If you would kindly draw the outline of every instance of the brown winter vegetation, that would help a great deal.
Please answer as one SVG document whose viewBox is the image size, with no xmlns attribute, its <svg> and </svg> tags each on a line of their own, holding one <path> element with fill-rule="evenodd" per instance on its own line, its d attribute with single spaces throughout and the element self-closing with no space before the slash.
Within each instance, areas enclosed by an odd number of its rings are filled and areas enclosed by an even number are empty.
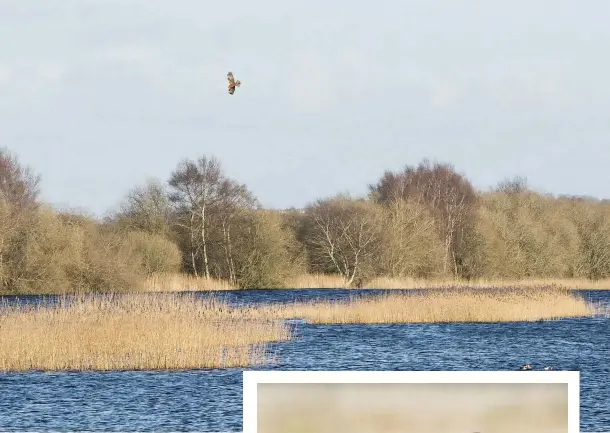
<svg viewBox="0 0 610 433">
<path fill-rule="evenodd" d="M 316 274 L 301 274 L 287 280 L 285 284 L 286 288 L 304 289 L 307 288 L 316 289 L 321 288 L 338 289 L 349 288 L 350 286 L 346 278 L 335 274 L 322 274 L 318 273 Z"/>
<path fill-rule="evenodd" d="M 181 273 L 165 273 L 163 274 L 156 274 L 146 277 L 142 291 L 149 292 L 171 292 L 194 291 L 218 291 L 235 290 L 236 288 L 227 281 L 211 277 L 210 278 L 202 277 L 196 277 L 192 275 Z"/>
<path fill-rule="evenodd" d="M 266 361 L 266 343 L 290 339 L 289 331 L 277 319 L 304 318 L 316 323 L 382 323 L 523 321 L 592 315 L 595 307 L 585 304 L 583 299 L 560 287 L 546 287 L 549 280 L 571 288 L 607 288 L 610 277 L 610 205 L 604 201 L 541 195 L 526 188 L 523 180 L 505 182 L 493 191 L 478 192 L 449 165 L 425 162 L 398 173 L 386 173 L 365 198 L 341 195 L 315 201 L 301 210 L 282 211 L 263 209 L 247 187 L 225 176 L 217 159 L 204 157 L 179 163 L 166 184 L 152 179 L 129 193 L 118 209 L 102 221 L 78 212 L 56 210 L 38 200 L 40 179 L 6 150 L 0 150 L 0 294 L 64 294 L 58 305 L 42 303 L 34 307 L 7 304 L 0 307 L 0 370 L 172 369 L 246 366 Z M 372 299 L 356 298 L 340 303 L 321 302 L 271 306 L 235 307 L 181 293 L 146 293 L 153 292 L 215 291 L 248 288 L 315 287 L 320 288 L 381 287 L 452 287 L 419 294 L 394 293 Z M 484 288 L 509 286 L 509 290 L 475 290 L 476 285 Z"/>
<path fill-rule="evenodd" d="M 465 176 L 458 173 L 451 165 L 426 161 L 400 171 L 384 173 L 365 198 L 340 195 L 318 200 L 301 209 L 280 210 L 264 209 L 246 186 L 226 176 L 218 160 L 204 156 L 179 163 L 166 182 L 151 180 L 129 192 L 118 208 L 102 221 L 77 212 L 57 211 L 38 199 L 40 179 L 6 150 L 0 150 L 0 294 L 26 294 L 104 292 L 218 290 L 249 288 L 395 288 L 535 286 L 553 284 L 571 288 L 610 289 L 610 202 L 588 198 L 545 195 L 530 190 L 523 178 L 503 182 L 491 191 L 476 191 Z"/>
<path fill-rule="evenodd" d="M 462 279 L 427 279 L 405 278 L 375 277 L 365 283 L 363 287 L 373 289 L 424 289 L 445 288 L 449 287 L 458 288 L 500 288 L 523 287 L 537 287 L 554 286 L 574 290 L 605 290 L 610 289 L 610 279 L 608 278 L 593 281 L 586 279 L 523 279 L 509 280 L 500 278 L 496 279 L 490 279 L 480 278 L 468 280 Z"/>
<path fill-rule="evenodd" d="M 290 340 L 290 329 L 279 319 L 302 318 L 316 324 L 385 323 L 474 322 L 532 321 L 543 319 L 590 316 L 594 313 L 594 307 L 588 305 L 579 297 L 564 289 L 514 289 L 510 291 L 490 291 L 442 290 L 410 295 L 396 293 L 367 299 L 358 298 L 343 302 L 321 302 L 232 307 L 215 299 L 201 299 L 192 294 L 92 294 L 60 297 L 57 303 L 41 303 L 33 305 L 4 303 L 0 317 L 0 371 L 57 370 L 146 370 L 244 367 L 268 362 L 266 343 Z"/>
<path fill-rule="evenodd" d="M 582 298 L 565 289 L 550 287 L 544 288 L 514 288 L 506 290 L 442 289 L 413 294 L 393 293 L 371 297 L 359 297 L 342 302 L 318 301 L 257 307 L 253 312 L 261 317 L 274 317 L 286 319 L 300 318 L 315 324 L 379 324 L 402 323 L 492 322 L 503 322 L 549 320 L 571 317 L 583 317 L 592 316 L 598 312 L 596 306 L 586 303 Z"/>
<path fill-rule="evenodd" d="M 555 384 L 515 383 L 509 384 L 479 383 L 455 384 L 451 383 L 413 384 L 341 383 L 337 384 L 317 383 L 266 383 L 258 385 L 257 406 L 257 432 L 262 433 L 306 433 L 310 432 L 329 433 L 344 431 L 355 433 L 470 433 L 474 432 L 515 433 L 568 433 L 568 390 L 566 384 Z"/>
<path fill-rule="evenodd" d="M 289 340 L 291 331 L 282 324 L 264 319 L 242 318 L 220 301 L 196 299 L 193 295 L 180 296 L 173 294 L 127 294 L 123 295 L 82 295 L 71 298 L 64 295 L 56 305 L 38 305 L 34 307 L 22 305 L 5 305 L 0 316 L 0 371 L 55 370 L 146 370 L 244 367 L 269 361 L 265 346 L 268 342 Z"/>
</svg>

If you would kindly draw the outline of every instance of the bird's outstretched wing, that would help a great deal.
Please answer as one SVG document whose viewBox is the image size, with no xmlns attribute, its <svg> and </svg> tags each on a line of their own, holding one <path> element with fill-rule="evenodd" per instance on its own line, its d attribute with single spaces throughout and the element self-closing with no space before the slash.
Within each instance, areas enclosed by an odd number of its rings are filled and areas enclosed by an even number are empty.
<svg viewBox="0 0 610 433">
<path fill-rule="evenodd" d="M 233 95 L 235 91 L 236 83 L 233 76 L 232 72 L 228 72 L 227 74 L 228 88 L 228 93 L 231 95 Z"/>
<path fill-rule="evenodd" d="M 240 81 L 234 79 L 232 72 L 228 72 L 227 76 L 228 86 L 228 94 L 233 95 L 235 91 L 235 88 L 240 86 Z"/>
</svg>

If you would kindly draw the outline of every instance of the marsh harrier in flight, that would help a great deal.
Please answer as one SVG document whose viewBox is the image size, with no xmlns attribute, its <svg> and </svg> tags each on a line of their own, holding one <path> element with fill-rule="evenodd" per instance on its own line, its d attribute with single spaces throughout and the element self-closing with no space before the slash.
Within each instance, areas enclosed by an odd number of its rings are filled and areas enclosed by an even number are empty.
<svg viewBox="0 0 610 433">
<path fill-rule="evenodd" d="M 228 72 L 227 76 L 228 84 L 228 94 L 233 95 L 235 91 L 235 88 L 240 86 L 240 84 L 241 84 L 239 80 L 234 80 L 234 78 L 232 72 Z"/>
</svg>

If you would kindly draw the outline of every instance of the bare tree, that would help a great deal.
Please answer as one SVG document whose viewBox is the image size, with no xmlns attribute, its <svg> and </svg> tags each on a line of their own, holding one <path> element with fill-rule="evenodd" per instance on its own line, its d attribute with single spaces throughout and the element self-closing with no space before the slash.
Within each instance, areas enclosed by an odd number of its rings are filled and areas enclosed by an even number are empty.
<svg viewBox="0 0 610 433">
<path fill-rule="evenodd" d="M 443 273 L 447 273 L 448 265 L 452 264 L 453 272 L 456 276 L 459 272 L 459 266 L 462 261 L 459 248 L 472 220 L 472 214 L 477 202 L 477 195 L 473 187 L 465 177 L 457 173 L 452 165 L 435 162 L 431 164 L 427 159 L 415 167 L 406 166 L 401 173 L 385 172 L 378 184 L 369 186 L 372 198 L 378 202 L 386 205 L 397 200 L 413 199 L 429 207 L 434 216 L 444 244 L 445 257 Z"/>
<path fill-rule="evenodd" d="M 199 249 L 199 239 L 203 257 L 203 270 L 206 277 L 210 278 L 210 271 L 208 255 L 208 246 L 206 233 L 208 218 L 207 211 L 219 200 L 219 188 L 224 179 L 221 170 L 220 163 L 215 157 L 209 158 L 203 156 L 195 161 L 186 160 L 182 161 L 171 175 L 168 183 L 171 189 L 169 200 L 176 205 L 178 209 L 188 216 L 186 227 L 190 233 L 191 243 L 191 256 L 193 271 L 197 275 L 196 257 Z"/>
<path fill-rule="evenodd" d="M 165 186 L 156 179 L 150 179 L 143 186 L 139 186 L 130 191 L 117 212 L 109 218 L 110 220 L 126 227 L 131 230 L 138 230 L 153 234 L 167 236 L 170 230 L 171 206 Z"/>
<path fill-rule="evenodd" d="M 500 182 L 496 187 L 496 191 L 512 195 L 525 193 L 529 190 L 527 178 L 521 176 L 517 176 L 511 179 L 506 179 Z"/>
<path fill-rule="evenodd" d="M 581 240 L 580 251 L 580 260 L 576 263 L 579 269 L 579 273 L 589 279 L 596 280 L 610 277 L 610 219 L 608 216 L 608 209 L 605 209 L 601 206 L 591 206 L 587 208 L 584 207 L 576 211 L 575 223 Z"/>
<path fill-rule="evenodd" d="M 40 183 L 40 176 L 35 174 L 32 169 L 21 165 L 17 157 L 12 154 L 5 148 L 0 148 L 0 197 L 13 205 L 15 211 L 20 211 L 36 207 L 40 191 L 39 187 Z"/>
<path fill-rule="evenodd" d="M 303 272 L 305 267 L 304 257 L 296 252 L 298 247 L 294 232 L 286 225 L 282 214 L 278 211 L 265 209 L 244 210 L 235 217 L 235 223 L 232 230 L 235 236 L 233 256 L 236 276 L 236 281 L 240 287 L 253 288 L 270 288 L 283 287 L 288 279 Z"/>
<path fill-rule="evenodd" d="M 8 282 L 10 271 L 10 266 L 9 259 L 12 239 L 20 228 L 22 224 L 23 217 L 23 213 L 18 213 L 14 212 L 13 205 L 0 196 L 0 288 L 5 288 L 8 286 Z"/>
<path fill-rule="evenodd" d="M 231 232 L 233 220 L 245 209 L 253 209 L 258 206 L 257 201 L 244 185 L 227 178 L 223 173 L 219 162 L 215 157 L 209 158 L 202 156 L 196 161 L 186 160 L 180 163 L 178 167 L 172 174 L 169 181 L 170 190 L 169 201 L 175 205 L 177 213 L 182 217 L 178 219 L 181 226 L 188 231 L 190 238 L 190 246 L 191 266 L 197 276 L 197 257 L 201 255 L 204 275 L 209 278 L 212 270 L 211 256 L 216 258 L 214 265 L 217 273 L 221 273 L 223 267 L 219 261 L 218 250 L 214 251 L 209 250 L 215 245 L 209 241 L 219 230 L 222 234 L 222 260 L 226 263 L 227 277 L 234 283 L 236 279 L 236 268 L 233 257 Z"/>
<path fill-rule="evenodd" d="M 324 271 L 336 271 L 351 284 L 362 269 L 364 265 L 371 265 L 379 244 L 381 227 L 381 216 L 380 209 L 373 204 L 362 200 L 355 200 L 342 196 L 318 201 L 306 209 L 308 220 L 308 232 L 307 239 L 312 263 Z"/>
<path fill-rule="evenodd" d="M 229 179 L 224 179 L 220 185 L 218 193 L 219 200 L 217 206 L 222 229 L 225 258 L 230 283 L 235 285 L 237 282 L 236 268 L 234 258 L 231 238 L 232 224 L 235 219 L 247 210 L 251 210 L 260 207 L 255 198 L 245 185 L 241 184 Z"/>
<path fill-rule="evenodd" d="M 394 277 L 416 276 L 421 277 L 430 277 L 442 267 L 443 250 L 436 229 L 434 220 L 426 207 L 412 200 L 398 200 L 384 207 L 383 236 L 383 247 L 379 255 L 378 265 L 380 273 Z"/>
</svg>

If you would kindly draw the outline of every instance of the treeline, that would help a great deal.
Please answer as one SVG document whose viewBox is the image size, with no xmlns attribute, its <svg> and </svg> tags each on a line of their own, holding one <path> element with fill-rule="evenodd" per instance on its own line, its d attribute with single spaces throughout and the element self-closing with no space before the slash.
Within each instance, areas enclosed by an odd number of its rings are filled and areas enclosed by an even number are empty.
<svg viewBox="0 0 610 433">
<path fill-rule="evenodd" d="M 458 278 L 465 279 L 585 278 L 594 280 L 610 277 L 610 203 L 589 198 L 551 196 L 530 190 L 524 178 L 503 181 L 492 191 L 476 191 L 468 179 L 448 164 L 424 162 L 397 172 L 387 172 L 370 188 L 367 197 L 335 196 L 318 200 L 302 209 L 278 210 L 263 209 L 251 190 L 225 174 L 218 159 L 205 157 L 180 162 L 165 183 L 154 179 L 130 191 L 118 209 L 101 222 L 82 214 L 56 211 L 39 202 L 40 178 L 5 149 L 0 152 L 0 285 L 2 293 L 42 293 L 76 291 L 117 291 L 138 290 L 145 277 L 161 273 L 183 272 L 197 276 L 229 280 L 235 286 L 253 288 L 286 286 L 292 277 L 307 273 L 339 274 L 355 287 L 374 277 Z"/>
</svg>

